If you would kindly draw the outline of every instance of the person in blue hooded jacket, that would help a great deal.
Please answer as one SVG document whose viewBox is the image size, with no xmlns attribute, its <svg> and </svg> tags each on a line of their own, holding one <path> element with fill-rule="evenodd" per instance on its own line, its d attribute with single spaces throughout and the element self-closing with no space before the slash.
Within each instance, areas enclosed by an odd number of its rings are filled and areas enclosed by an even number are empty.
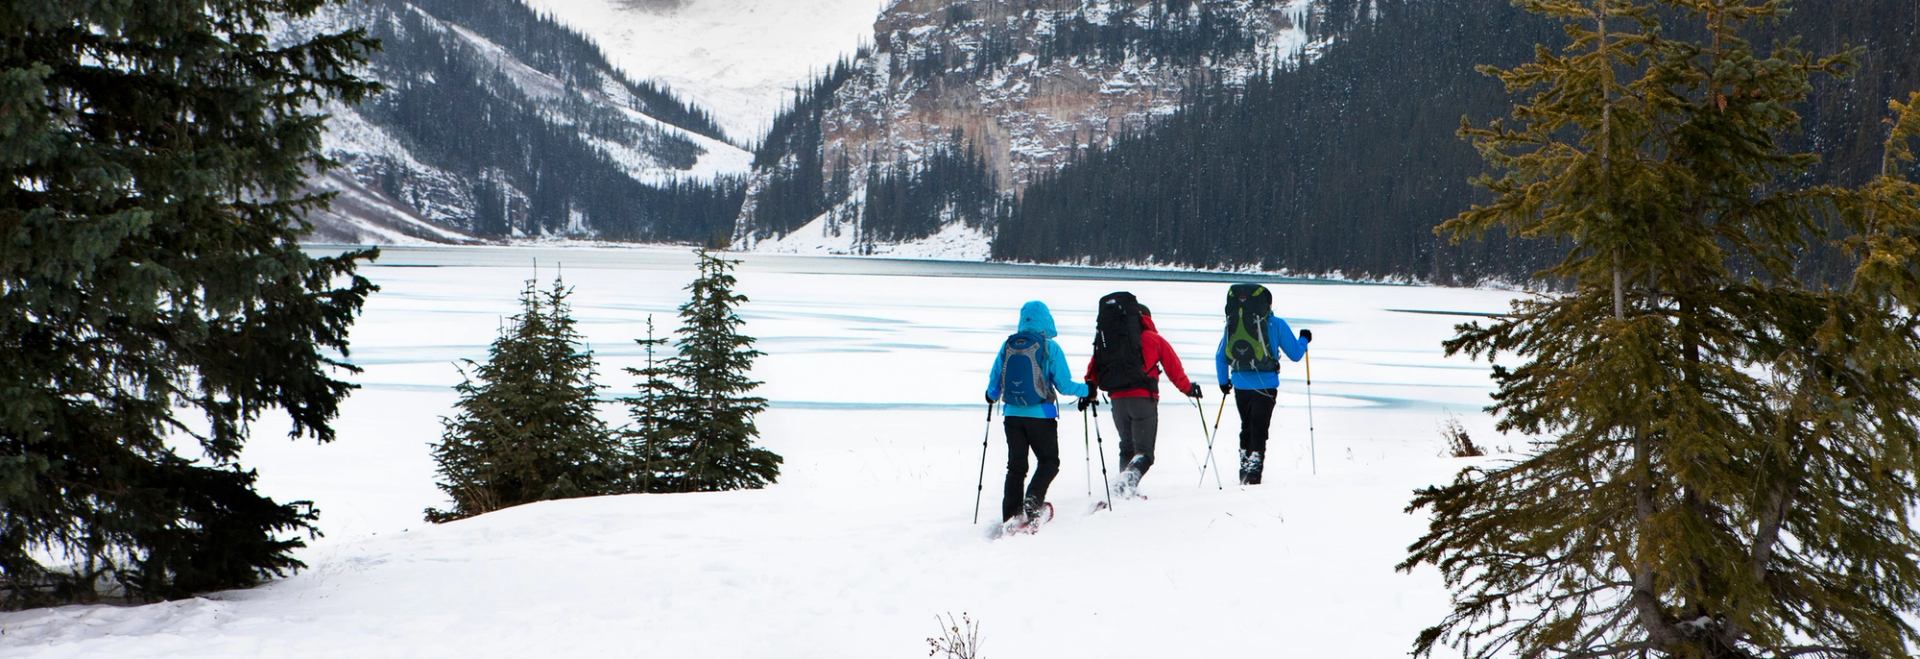
<svg viewBox="0 0 1920 659">
<path fill-rule="evenodd" d="M 1216 373 L 1222 395 L 1233 393 L 1241 425 L 1239 436 L 1240 452 L 1239 482 L 1243 485 L 1256 485 L 1261 483 L 1266 448 L 1279 384 L 1279 362 L 1270 356 L 1284 354 L 1290 361 L 1300 362 L 1307 352 L 1313 332 L 1302 329 L 1297 338 L 1288 322 L 1269 311 L 1266 317 L 1264 336 L 1266 347 L 1257 363 L 1231 363 L 1229 359 L 1229 345 L 1234 339 L 1231 324 L 1223 336 L 1216 354 Z"/>
<path fill-rule="evenodd" d="M 1003 411 L 1008 457 L 1002 504 L 1003 520 L 1026 523 L 1037 519 L 1050 484 L 1060 469 L 1057 418 L 1057 393 L 1086 398 L 1090 393 L 1086 384 L 1074 381 L 1063 350 L 1054 340 L 1058 329 L 1048 307 L 1040 301 L 1031 301 L 1022 306 L 1016 332 L 1002 345 L 991 370 L 985 396 L 989 404 L 1005 400 Z M 1026 483 L 1029 450 L 1038 459 L 1031 483 Z"/>
</svg>

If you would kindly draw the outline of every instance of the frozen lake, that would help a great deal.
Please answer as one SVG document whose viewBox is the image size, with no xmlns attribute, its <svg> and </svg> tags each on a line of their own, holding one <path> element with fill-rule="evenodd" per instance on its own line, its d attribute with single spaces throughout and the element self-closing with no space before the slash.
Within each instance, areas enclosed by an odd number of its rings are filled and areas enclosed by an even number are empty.
<svg viewBox="0 0 1920 659">
<path fill-rule="evenodd" d="M 1484 364 L 1443 357 L 1439 343 L 1476 314 L 1503 313 L 1512 294 L 1493 291 L 1263 279 L 1220 274 L 880 259 L 742 254 L 738 274 L 747 332 L 765 354 L 754 370 L 772 410 L 760 421 L 764 441 L 789 459 L 784 485 L 830 485 L 848 466 L 862 467 L 861 480 L 899 477 L 882 465 L 829 465 L 810 459 L 812 449 L 849 448 L 873 442 L 887 450 L 928 447 L 977 449 L 987 368 L 1025 300 L 1043 300 L 1053 308 L 1070 361 L 1078 368 L 1089 358 L 1095 302 L 1109 291 L 1129 290 L 1154 309 L 1155 319 L 1196 380 L 1207 385 L 1206 414 L 1210 423 L 1219 403 L 1211 359 L 1220 334 L 1226 285 L 1241 280 L 1274 283 L 1276 314 L 1316 333 L 1314 395 L 1320 468 L 1333 473 L 1402 458 L 1429 459 L 1441 449 L 1437 426 L 1453 414 L 1480 438 L 1492 432 L 1481 411 L 1492 388 Z M 352 379 L 364 387 L 344 407 L 338 443 L 280 442 L 276 425 L 262 423 L 246 457 L 273 494 L 320 503 L 325 533 L 335 539 L 418 525 L 419 510 L 440 502 L 427 449 L 453 403 L 459 359 L 483 360 L 502 319 L 515 312 L 519 287 L 536 273 L 543 288 L 558 271 L 575 290 L 571 303 L 612 397 L 631 391 L 634 383 L 622 370 L 643 360 L 636 343 L 650 314 L 662 333 L 672 332 L 694 259 L 686 250 L 601 248 L 393 247 L 362 272 L 381 287 L 354 328 L 351 360 L 366 371 Z M 1307 469 L 1306 404 L 1301 364 L 1283 366 L 1282 400 L 1276 415 L 1270 470 Z M 1161 466 L 1197 460 L 1205 447 L 1191 405 L 1176 396 L 1163 401 Z M 1229 409 L 1221 431 L 1229 443 L 1237 426 Z M 977 456 L 960 465 L 955 475 L 972 477 Z M 625 410 L 609 405 L 605 418 L 618 425 Z"/>
<path fill-rule="evenodd" d="M 1312 473 L 1303 368 L 1286 364 L 1264 486 L 1197 486 L 1206 445 L 1203 432 L 1220 402 L 1212 365 L 1227 284 L 1251 278 L 1225 275 L 892 260 L 740 255 L 745 328 L 766 354 L 754 368 L 772 408 L 758 419 L 763 443 L 786 458 L 779 484 L 758 492 L 614 497 L 533 504 L 439 527 L 420 522 L 423 508 L 443 504 L 428 452 L 454 402 L 459 359 L 481 360 L 526 278 L 563 272 L 610 398 L 628 390 L 647 316 L 669 333 L 692 273 L 690 252 L 657 248 L 391 248 L 363 273 L 381 286 L 354 329 L 351 360 L 365 369 L 328 446 L 284 439 L 284 420 L 263 418 L 243 458 L 271 496 L 315 501 L 325 536 L 299 555 L 311 568 L 261 588 L 142 607 L 71 607 L 0 615 L 0 656 L 345 657 L 494 656 L 903 657 L 924 654 L 935 614 L 968 612 L 981 621 L 989 657 L 1403 656 L 1417 631 L 1445 614 L 1447 595 L 1430 569 L 1404 575 L 1391 570 L 1425 522 L 1402 511 L 1413 488 L 1444 481 L 1467 462 L 1446 457 L 1438 428 L 1452 415 L 1494 450 L 1519 442 L 1496 437 L 1482 409 L 1491 390 L 1486 364 L 1444 357 L 1440 345 L 1457 323 L 1504 310 L 1511 294 L 1492 291 L 1265 280 L 1274 287 L 1278 315 L 1313 331 L 1318 475 Z M 1061 419 L 1062 471 L 1049 496 L 1062 515 L 1038 535 L 990 542 L 969 522 L 981 460 L 984 407 L 980 399 L 992 358 L 1026 300 L 1045 300 L 1056 314 L 1071 364 L 1088 359 L 1096 300 L 1116 289 L 1137 293 L 1206 394 L 1201 411 L 1179 396 L 1162 401 L 1158 462 L 1140 487 L 1151 499 L 1088 515 L 1100 477 L 1081 415 Z M 983 510 L 992 518 L 1005 452 L 995 420 Z M 1233 469 L 1238 421 L 1227 410 L 1215 454 Z M 1116 460 L 1112 424 L 1104 426 L 1106 460 Z M 603 408 L 610 424 L 625 423 L 623 407 Z"/>
</svg>

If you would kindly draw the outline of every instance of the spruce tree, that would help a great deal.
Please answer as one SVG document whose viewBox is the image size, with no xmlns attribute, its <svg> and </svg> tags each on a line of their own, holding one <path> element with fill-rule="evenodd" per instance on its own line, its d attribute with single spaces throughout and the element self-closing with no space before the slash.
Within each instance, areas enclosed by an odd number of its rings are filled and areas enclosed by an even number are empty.
<svg viewBox="0 0 1920 659">
<path fill-rule="evenodd" d="M 373 44 L 356 30 L 271 47 L 266 36 L 277 22 L 315 12 L 324 0 L 151 0 L 144 2 L 0 2 L 0 343 L 0 607 L 89 598 L 104 584 L 136 597 L 172 597 L 251 584 L 302 565 L 290 555 L 317 517 L 308 503 L 279 503 L 254 491 L 255 475 L 237 462 L 252 421 L 273 408 L 291 417 L 293 434 L 330 442 L 339 405 L 353 387 L 332 377 L 347 366 L 348 329 L 374 287 L 354 271 L 372 252 L 319 256 L 299 249 L 308 213 L 327 203 L 306 186 L 310 174 L 333 166 L 319 152 L 324 117 L 313 110 L 329 98 L 355 103 L 376 88 L 354 74 Z M 200 449 L 192 459 L 175 450 L 182 444 Z"/>
<path fill-rule="evenodd" d="M 521 293 L 521 313 L 511 318 L 491 347 L 486 364 L 467 363 L 472 372 L 455 388 L 460 394 L 456 416 L 445 419 L 442 441 L 434 447 L 439 487 L 454 500 L 451 510 L 427 509 L 428 521 L 445 522 L 535 501 L 625 492 L 625 461 L 619 443 L 596 415 L 595 359 L 583 344 L 566 300 L 569 291 L 558 277 L 544 293 L 530 279 Z"/>
<path fill-rule="evenodd" d="M 758 433 L 753 417 L 767 407 L 765 399 L 748 395 L 759 383 L 747 377 L 754 359 L 764 354 L 752 348 L 754 339 L 738 332 L 743 322 L 735 308 L 749 299 L 733 291 L 737 281 L 729 271 L 738 262 L 724 259 L 703 251 L 698 252 L 698 276 L 687 288 L 691 298 L 679 308 L 681 322 L 676 354 L 666 365 L 678 387 L 665 401 L 673 436 L 664 449 L 676 490 L 686 492 L 758 488 L 777 480 L 782 457 L 752 443 Z"/>
<path fill-rule="evenodd" d="M 1467 656 L 1906 657 L 1920 582 L 1911 517 L 1920 467 L 1920 331 L 1912 314 L 1920 281 L 1913 259 L 1920 211 L 1896 164 L 1861 191 L 1798 186 L 1815 156 L 1782 148 L 1814 76 L 1838 72 L 1845 58 L 1814 57 L 1788 46 L 1757 54 L 1742 31 L 1785 10 L 1778 0 L 1520 0 L 1521 6 L 1564 22 L 1573 40 L 1561 53 L 1541 48 L 1534 62 L 1496 73 L 1512 91 L 1532 93 L 1507 122 L 1463 129 L 1498 173 L 1477 180 L 1495 196 L 1440 227 L 1457 240 L 1496 229 L 1565 246 L 1563 261 L 1541 275 L 1572 287 L 1565 293 L 1515 303 L 1512 315 L 1490 325 L 1469 324 L 1446 346 L 1450 353 L 1517 357 L 1519 367 L 1494 366 L 1500 429 L 1542 438 L 1530 455 L 1512 464 L 1465 470 L 1450 485 L 1418 491 L 1412 509 L 1431 508 L 1433 522 L 1401 567 L 1436 565 L 1454 591 L 1454 611 L 1415 642 L 1418 655 L 1450 642 Z M 1860 263 L 1851 286 L 1810 286 L 1797 278 L 1809 243 L 1828 239 L 1850 249 Z M 1907 106 L 1895 106 L 1900 116 L 1887 153 L 1897 162 L 1914 133 Z"/>
<path fill-rule="evenodd" d="M 686 424 L 672 415 L 668 406 L 679 397 L 680 389 L 671 379 L 672 374 L 658 353 L 669 341 L 664 337 L 656 336 L 653 318 L 649 315 L 646 322 L 647 337 L 635 341 L 642 347 L 645 357 L 645 367 L 626 369 L 629 374 L 640 379 L 637 394 L 622 400 L 628 405 L 631 424 L 622 434 L 630 465 L 628 471 L 635 492 L 660 492 L 673 491 L 678 482 L 677 474 L 665 471 L 667 467 L 663 454 L 666 444 L 674 438 L 682 435 Z"/>
</svg>

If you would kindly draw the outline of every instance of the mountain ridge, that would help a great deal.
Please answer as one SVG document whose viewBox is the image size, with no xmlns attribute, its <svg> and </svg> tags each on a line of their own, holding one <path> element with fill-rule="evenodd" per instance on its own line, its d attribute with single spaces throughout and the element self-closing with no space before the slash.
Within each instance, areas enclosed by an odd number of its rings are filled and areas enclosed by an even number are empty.
<svg viewBox="0 0 1920 659">
<path fill-rule="evenodd" d="M 547 237 L 702 242 L 728 231 L 740 187 L 733 179 L 747 173 L 751 160 L 702 109 L 647 81 L 636 81 L 615 70 L 591 42 L 514 0 L 355 0 L 282 27 L 277 38 L 290 39 L 319 32 L 361 27 L 384 45 L 369 58 L 368 74 L 387 88 L 358 106 L 330 105 L 331 122 L 323 150 L 341 166 L 315 181 L 316 188 L 340 193 L 333 210 L 313 216 L 315 241 L 351 242 L 476 241 Z"/>
</svg>

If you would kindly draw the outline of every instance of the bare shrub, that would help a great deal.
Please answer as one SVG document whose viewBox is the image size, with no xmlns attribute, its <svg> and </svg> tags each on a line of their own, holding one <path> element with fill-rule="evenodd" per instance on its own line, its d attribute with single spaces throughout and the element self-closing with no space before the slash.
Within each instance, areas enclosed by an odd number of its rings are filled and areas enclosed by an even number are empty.
<svg viewBox="0 0 1920 659">
<path fill-rule="evenodd" d="M 939 636 L 930 637 L 926 639 L 930 647 L 929 656 L 947 659 L 980 659 L 980 625 L 964 612 L 957 622 L 949 612 L 944 618 L 936 614 L 936 620 L 942 627 Z"/>
<path fill-rule="evenodd" d="M 1449 417 L 1443 424 L 1441 431 L 1447 442 L 1449 454 L 1456 458 L 1481 457 L 1487 454 L 1485 450 L 1474 443 L 1462 424 L 1457 417 Z"/>
</svg>

